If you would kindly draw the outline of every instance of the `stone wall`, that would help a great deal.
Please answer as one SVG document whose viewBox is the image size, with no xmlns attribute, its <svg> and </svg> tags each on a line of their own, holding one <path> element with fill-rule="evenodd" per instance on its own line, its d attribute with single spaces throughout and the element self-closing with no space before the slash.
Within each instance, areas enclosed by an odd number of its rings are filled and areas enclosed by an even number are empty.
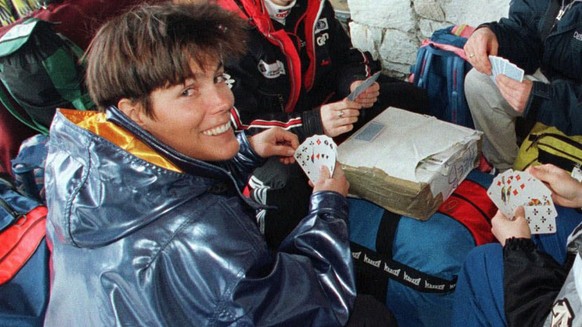
<svg viewBox="0 0 582 327">
<path fill-rule="evenodd" d="M 347 21 L 354 46 L 371 52 L 376 58 L 381 59 L 385 72 L 393 76 L 402 77 L 408 75 L 410 65 L 414 63 L 417 49 L 421 41 L 431 35 L 434 30 L 454 24 L 467 24 L 476 26 L 483 22 L 494 21 L 508 14 L 509 0 L 330 0 L 338 12 L 338 17 Z"/>
</svg>

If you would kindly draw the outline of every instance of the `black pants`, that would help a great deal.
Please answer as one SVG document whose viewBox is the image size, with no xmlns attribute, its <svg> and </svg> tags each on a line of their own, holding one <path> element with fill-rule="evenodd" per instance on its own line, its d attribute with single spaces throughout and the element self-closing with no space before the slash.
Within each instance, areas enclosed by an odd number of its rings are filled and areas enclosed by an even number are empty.
<svg viewBox="0 0 582 327">
<path fill-rule="evenodd" d="M 265 184 L 271 187 L 267 192 L 267 204 L 277 208 L 267 210 L 264 219 L 265 237 L 270 247 L 276 249 L 281 242 L 292 230 L 306 214 L 308 210 L 310 196 L 312 189 L 308 184 L 308 180 L 298 164 L 286 165 L 280 164 L 276 158 L 271 158 L 266 164 L 255 171 L 254 176 Z M 404 81 L 392 78 L 381 74 L 377 81 L 380 85 L 380 96 L 373 107 L 362 110 L 358 121 L 354 126 L 352 133 L 375 117 L 388 107 L 391 106 L 410 111 L 423 114 L 428 112 L 428 97 L 425 90 Z M 351 134 L 347 133 L 335 138 L 336 143 L 340 143 Z"/>
<path fill-rule="evenodd" d="M 388 327 L 397 326 L 397 322 L 393 315 L 384 304 L 378 301 L 373 297 L 369 295 L 358 295 L 356 298 L 353 309 L 346 327 Z"/>
<path fill-rule="evenodd" d="M 361 110 L 361 116 L 354 127 L 354 131 L 378 115 L 385 109 L 390 106 L 421 114 L 429 114 L 429 99 L 426 90 L 417 87 L 410 83 L 383 75 L 379 75 L 378 82 L 380 86 L 380 94 L 377 101 L 372 108 Z"/>
</svg>

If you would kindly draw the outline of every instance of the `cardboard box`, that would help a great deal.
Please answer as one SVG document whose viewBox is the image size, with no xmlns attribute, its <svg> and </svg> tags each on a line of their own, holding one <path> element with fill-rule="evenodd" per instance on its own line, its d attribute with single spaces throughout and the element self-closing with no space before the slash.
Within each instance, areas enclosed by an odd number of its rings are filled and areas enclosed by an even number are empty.
<svg viewBox="0 0 582 327">
<path fill-rule="evenodd" d="M 393 212 L 423 220 L 428 219 L 449 196 L 472 169 L 476 167 L 480 146 L 481 132 L 461 126 L 439 120 L 432 116 L 422 115 L 395 108 L 389 107 L 338 146 L 338 160 L 345 172 L 350 184 L 350 194 L 366 199 Z"/>
</svg>

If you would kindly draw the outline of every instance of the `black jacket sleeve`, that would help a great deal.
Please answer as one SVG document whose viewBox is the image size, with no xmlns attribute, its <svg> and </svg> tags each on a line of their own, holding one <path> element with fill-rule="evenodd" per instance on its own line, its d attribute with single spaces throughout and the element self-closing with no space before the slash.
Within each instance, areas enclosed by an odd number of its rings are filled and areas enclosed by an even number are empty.
<svg viewBox="0 0 582 327">
<path fill-rule="evenodd" d="M 507 239 L 504 249 L 504 290 L 505 310 L 508 326 L 542 326 L 551 309 L 554 300 L 565 281 L 568 272 L 566 268 L 559 265 L 551 256 L 536 249 L 535 245 L 530 239 L 518 238 Z"/>
</svg>

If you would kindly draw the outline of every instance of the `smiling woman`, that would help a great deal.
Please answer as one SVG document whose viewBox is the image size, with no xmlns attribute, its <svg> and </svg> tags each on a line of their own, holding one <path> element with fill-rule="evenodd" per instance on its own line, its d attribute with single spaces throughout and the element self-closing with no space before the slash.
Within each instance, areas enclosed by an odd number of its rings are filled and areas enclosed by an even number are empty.
<svg viewBox="0 0 582 327">
<path fill-rule="evenodd" d="M 223 73 L 223 60 L 233 59 L 244 50 L 245 22 L 213 5 L 179 5 L 166 2 L 157 6 L 143 4 L 101 26 L 89 49 L 87 79 L 91 95 L 101 112 L 58 111 L 52 126 L 46 169 L 46 189 L 48 208 L 47 237 L 52 245 L 51 293 L 45 321 L 46 326 L 103 326 L 124 325 L 149 326 L 258 325 L 346 325 L 356 299 L 347 228 L 347 195 L 349 185 L 339 166 L 331 177 L 328 170 L 321 170 L 321 178 L 314 184 L 309 213 L 277 251 L 270 251 L 254 219 L 258 204 L 243 196 L 241 190 L 253 170 L 273 155 L 285 163 L 293 162 L 293 154 L 298 145 L 297 136 L 280 128 L 272 128 L 248 137 L 242 133 L 235 134 L 230 125 L 230 112 L 234 100 Z M 377 313 L 391 319 L 381 304 Z"/>
<path fill-rule="evenodd" d="M 186 79 L 184 83 L 164 88 L 155 89 L 149 97 L 150 115 L 146 113 L 141 103 L 124 98 L 119 101 L 118 107 L 142 128 L 167 145 L 187 156 L 207 161 L 221 161 L 228 160 L 236 155 L 239 149 L 239 145 L 230 124 L 230 111 L 234 102 L 234 96 L 226 84 L 222 64 L 215 60 L 204 67 L 200 67 L 195 61 L 191 62 L 191 69 L 194 77 Z"/>
</svg>

